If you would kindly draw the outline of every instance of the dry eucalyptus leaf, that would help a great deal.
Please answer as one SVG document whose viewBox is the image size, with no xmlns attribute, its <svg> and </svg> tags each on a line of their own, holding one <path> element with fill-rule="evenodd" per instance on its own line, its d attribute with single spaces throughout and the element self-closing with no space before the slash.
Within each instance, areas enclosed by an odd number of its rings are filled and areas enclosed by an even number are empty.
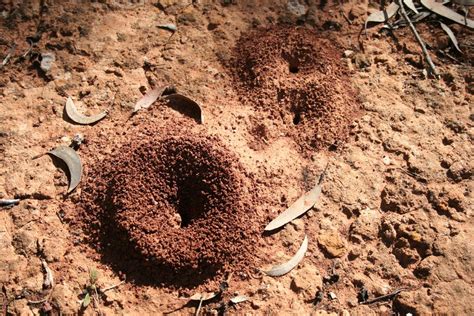
<svg viewBox="0 0 474 316">
<path fill-rule="evenodd" d="M 107 112 L 103 112 L 92 116 L 86 116 L 80 113 L 77 109 L 73 101 L 69 96 L 68 98 L 65 107 L 65 111 L 68 117 L 74 122 L 78 124 L 86 125 L 93 124 L 103 119 L 107 114 Z"/>
<path fill-rule="evenodd" d="M 169 106 L 181 113 L 190 117 L 194 118 L 198 123 L 203 124 L 204 119 L 203 115 L 202 110 L 198 103 L 187 97 L 183 95 L 176 93 L 167 95 L 162 98 L 167 101 Z"/>
<path fill-rule="evenodd" d="M 394 16 L 398 11 L 399 7 L 396 3 L 392 2 L 384 9 L 386 10 L 376 11 L 369 15 L 365 23 L 365 30 L 367 27 L 368 23 L 379 23 L 384 22 Z M 386 16 L 385 14 L 386 11 Z"/>
<path fill-rule="evenodd" d="M 166 30 L 174 33 L 175 32 L 177 31 L 177 26 L 174 24 L 169 23 L 171 24 L 166 24 L 158 25 L 158 28 Z"/>
<path fill-rule="evenodd" d="M 421 4 L 431 11 L 441 16 L 451 20 L 459 24 L 466 26 L 470 28 L 474 28 L 474 20 L 469 19 L 457 13 L 449 8 L 445 6 L 441 3 L 439 3 L 434 0 L 420 0 Z"/>
<path fill-rule="evenodd" d="M 304 239 L 298 251 L 297 252 L 290 260 L 283 264 L 276 266 L 274 266 L 271 270 L 267 271 L 264 271 L 267 275 L 276 277 L 277 276 L 281 276 L 289 272 L 299 264 L 304 257 L 308 247 L 308 239 L 306 235 L 305 235 Z"/>
<path fill-rule="evenodd" d="M 461 54 L 462 52 L 459 47 L 459 45 L 457 39 L 451 29 L 445 24 L 441 22 L 440 23 L 440 24 L 442 28 L 447 34 L 454 46 Z"/>
<path fill-rule="evenodd" d="M 152 105 L 158 98 L 162 96 L 164 92 L 168 89 L 168 86 L 163 86 L 153 89 L 147 93 L 141 98 L 138 101 L 135 105 L 133 112 L 135 113 L 141 109 L 145 109 Z"/>
<path fill-rule="evenodd" d="M 414 6 L 413 0 L 403 0 L 403 2 L 408 8 L 414 12 L 414 13 L 419 14 L 419 11 L 417 10 L 415 4 Z"/>
<path fill-rule="evenodd" d="M 238 295 L 240 296 L 236 296 L 230 299 L 230 303 L 231 302 L 234 304 L 236 304 L 244 302 L 248 300 L 248 297 L 244 295 Z"/>
<path fill-rule="evenodd" d="M 56 157 L 62 160 L 66 165 L 69 171 L 69 175 L 70 179 L 67 193 L 69 193 L 75 189 L 79 183 L 81 179 L 82 173 L 82 166 L 81 161 L 79 156 L 72 148 L 65 146 L 60 146 L 48 152 L 49 155 Z"/>
<path fill-rule="evenodd" d="M 283 226 L 289 222 L 297 218 L 302 215 L 314 206 L 316 202 L 319 198 L 321 194 L 321 185 L 319 182 L 313 189 L 307 192 L 299 198 L 289 207 L 266 226 L 264 230 L 269 231 L 276 229 Z"/>
<path fill-rule="evenodd" d="M 217 293 L 213 292 L 207 292 L 203 293 L 197 293 L 190 297 L 189 300 L 196 301 L 206 301 L 215 298 L 217 295 Z"/>
</svg>

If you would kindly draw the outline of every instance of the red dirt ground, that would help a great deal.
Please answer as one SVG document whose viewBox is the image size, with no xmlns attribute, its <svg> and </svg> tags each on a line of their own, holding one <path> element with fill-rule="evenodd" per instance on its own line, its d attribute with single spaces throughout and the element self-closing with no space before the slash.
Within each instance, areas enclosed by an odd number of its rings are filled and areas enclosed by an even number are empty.
<svg viewBox="0 0 474 316">
<path fill-rule="evenodd" d="M 463 54 L 456 53 L 436 19 L 416 24 L 441 74 L 441 79 L 426 79 L 421 51 L 408 28 L 395 29 L 392 35 L 376 26 L 361 36 L 360 31 L 368 14 L 377 10 L 380 4 L 366 1 L 340 3 L 293 0 L 276 1 L 260 0 L 221 2 L 175 0 L 139 1 L 135 2 L 19 1 L 0 4 L 0 62 L 11 52 L 11 58 L 0 71 L 0 199 L 20 197 L 20 205 L 0 210 L 0 304 L 3 314 L 35 315 L 47 310 L 77 315 L 91 268 L 98 271 L 97 288 L 103 289 L 126 280 L 89 305 L 84 314 L 195 314 L 198 303 L 187 304 L 187 296 L 198 291 L 223 291 L 221 295 L 202 306 L 202 313 L 336 315 L 473 314 L 473 169 L 474 38 L 472 30 L 447 22 L 457 37 Z M 200 164 L 213 167 L 199 175 L 216 185 L 209 189 L 208 211 L 185 228 L 179 226 L 180 199 L 177 194 L 179 177 L 196 176 Z M 135 102 L 147 92 L 167 83 L 202 106 L 205 119 L 202 126 L 160 102 L 130 118 Z M 68 145 L 78 132 L 86 138 L 78 150 L 84 167 L 84 179 L 72 194 L 66 195 L 67 177 L 47 156 L 31 159 L 59 145 Z M 273 234 L 261 235 L 264 226 L 312 186 L 328 165 L 320 199 L 312 210 Z M 66 97 L 71 96 L 81 112 L 89 115 L 108 110 L 108 117 L 93 126 L 74 125 L 62 117 Z M 306 234 L 310 243 L 303 261 L 287 275 L 275 278 L 257 273 L 291 258 Z M 175 239 L 190 237 L 182 232 L 191 227 L 202 228 L 203 234 L 193 235 L 207 246 L 201 252 Z M 359 304 L 358 297 L 366 289 L 369 299 L 403 290 L 391 299 L 371 304 Z M 42 259 L 49 265 L 55 280 L 53 289 L 43 289 Z M 209 239 L 207 221 L 220 230 L 235 219 L 222 238 Z M 189 277 L 209 264 L 225 267 L 189 282 Z M 49 72 L 41 70 L 41 55 L 53 52 L 55 59 Z M 169 267 L 167 278 L 147 269 L 154 264 Z M 167 215 L 177 227 L 166 221 L 169 237 L 150 225 L 164 223 Z M 248 301 L 234 305 L 227 303 L 236 294 L 248 296 Z M 175 34 L 157 27 L 168 22 L 178 25 Z M 114 203 L 102 203 L 106 189 L 114 193 Z M 172 167 L 172 157 L 183 163 L 183 174 Z M 115 178 L 116 173 L 126 186 L 111 186 Z M 196 153 L 196 159 L 181 159 L 183 153 Z M 297 61 L 295 66 L 290 52 L 298 46 Z M 246 232 L 245 238 L 236 242 L 238 232 Z M 138 218 L 156 213 L 148 222 Z M 150 197 L 164 207 L 152 207 Z M 251 68 L 244 65 L 245 61 L 256 62 Z M 116 246 L 126 245 L 119 254 Z M 109 229 L 122 233 L 108 235 Z M 160 170 L 148 178 L 158 165 Z"/>
</svg>

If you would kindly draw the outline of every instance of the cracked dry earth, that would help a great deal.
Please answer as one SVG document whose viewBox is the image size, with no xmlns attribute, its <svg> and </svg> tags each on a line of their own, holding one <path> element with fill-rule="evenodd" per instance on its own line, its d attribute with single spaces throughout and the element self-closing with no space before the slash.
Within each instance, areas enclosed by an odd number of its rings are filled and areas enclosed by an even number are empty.
<svg viewBox="0 0 474 316">
<path fill-rule="evenodd" d="M 416 25 L 432 49 L 433 58 L 442 75 L 440 80 L 423 78 L 420 50 L 408 29 L 395 30 L 396 40 L 371 28 L 367 37 L 358 38 L 361 25 L 378 4 L 363 1 L 321 5 L 313 1 L 294 6 L 298 1 L 236 1 L 229 5 L 208 1 L 164 0 L 129 4 L 107 1 L 80 4 L 75 1 L 14 1 L 0 4 L 0 57 L 2 61 L 14 44 L 13 57 L 0 71 L 0 198 L 21 198 L 19 205 L 0 210 L 0 273 L 2 314 L 87 314 L 194 314 L 197 304 L 185 305 L 184 297 L 199 291 L 217 291 L 222 280 L 228 279 L 228 287 L 220 298 L 203 305 L 200 313 L 213 315 L 223 311 L 223 304 L 237 293 L 248 296 L 248 301 L 225 308 L 229 314 L 289 314 L 340 315 L 473 314 L 473 158 L 473 32 L 452 24 L 465 55 L 456 55 L 456 62 L 433 51 L 449 51 L 448 38 L 435 24 Z M 114 164 L 112 158 L 131 151 L 140 157 L 160 157 L 157 162 L 165 162 L 176 156 L 162 156 L 155 150 L 132 151 L 141 142 L 152 144 L 151 148 L 166 148 L 166 138 L 191 156 L 198 152 L 195 164 L 208 167 L 209 173 L 195 173 L 194 164 L 180 158 L 188 175 L 209 183 L 201 217 L 183 213 L 177 220 L 172 213 L 189 200 L 176 198 L 180 187 L 174 169 L 158 168 L 170 190 L 154 191 L 144 173 L 137 180 L 123 172 L 120 182 L 152 193 L 178 234 L 183 237 L 179 230 L 213 219 L 219 205 L 229 208 L 217 218 L 225 218 L 230 233 L 224 237 L 230 244 L 222 245 L 222 240 L 202 240 L 205 245 L 220 247 L 214 258 L 206 251 L 189 253 L 177 243 L 168 247 L 153 242 L 160 229 L 139 221 L 140 215 L 152 216 L 156 210 L 147 203 L 149 197 L 130 191 L 146 208 L 131 204 L 125 187 L 118 188 L 116 225 L 132 242 L 112 259 L 91 232 L 103 209 L 93 203 L 94 184 L 102 188 L 108 184 L 99 174 L 156 167 L 135 162 Z M 246 38 L 255 45 L 255 56 L 262 52 L 252 35 L 275 26 L 284 34 L 302 34 L 301 44 L 316 37 L 332 43 L 333 56 L 319 62 L 336 63 L 334 85 L 309 80 L 301 79 L 307 69 L 284 54 L 275 56 L 275 68 L 251 68 L 268 80 L 256 90 L 244 92 L 231 65 Z M 159 102 L 130 119 L 134 104 L 147 90 L 168 83 L 201 105 L 206 122 L 202 126 Z M 84 166 L 84 179 L 73 193 L 66 197 L 67 176 L 46 157 L 31 158 L 59 145 L 68 145 L 76 133 L 82 133 L 86 140 L 78 150 Z M 328 164 L 321 197 L 312 210 L 271 235 L 260 235 L 266 224 L 312 186 Z M 108 109 L 110 115 L 94 126 L 77 126 L 63 120 L 63 106 L 70 95 L 80 110 L 89 115 Z M 295 253 L 306 233 L 310 244 L 304 260 L 289 274 L 274 279 L 256 272 L 287 260 Z M 88 282 L 90 268 L 98 270 L 98 288 L 126 282 L 100 296 L 99 302 L 80 312 L 80 295 Z M 176 281 L 148 278 L 144 268 L 151 263 L 177 264 Z M 184 266 L 199 270 L 205 259 L 220 266 L 196 285 L 186 281 L 193 273 L 178 274 Z M 305 104 L 305 89 L 318 87 L 309 95 L 321 104 L 297 115 L 284 92 Z M 358 304 L 358 294 L 367 289 L 369 299 L 403 289 L 395 298 L 371 304 Z M 55 287 L 43 291 L 43 259 L 54 274 Z M 46 74 L 39 67 L 39 57 L 46 52 L 54 53 L 55 60 Z M 305 50 L 297 61 L 311 60 L 321 51 Z M 174 22 L 179 30 L 173 34 L 156 26 Z M 237 231 L 244 231 L 251 244 L 235 242 Z M 28 36 L 37 43 L 25 59 L 17 59 L 28 50 Z M 182 252 L 166 257 L 160 251 L 178 249 Z M 179 228 L 188 215 L 195 219 L 185 228 Z M 302 6 L 308 10 L 304 19 L 296 16 Z M 145 254 L 145 259 L 127 263 L 139 254 Z M 265 111 L 250 96 L 269 106 Z M 231 217 L 245 210 L 245 215 L 233 221 Z M 271 92 L 283 90 L 281 101 Z M 225 182 L 211 182 L 224 174 Z M 90 209 L 83 208 L 89 196 Z M 45 298 L 47 303 L 32 304 Z M 323 294 L 315 305 L 317 293 Z"/>
</svg>

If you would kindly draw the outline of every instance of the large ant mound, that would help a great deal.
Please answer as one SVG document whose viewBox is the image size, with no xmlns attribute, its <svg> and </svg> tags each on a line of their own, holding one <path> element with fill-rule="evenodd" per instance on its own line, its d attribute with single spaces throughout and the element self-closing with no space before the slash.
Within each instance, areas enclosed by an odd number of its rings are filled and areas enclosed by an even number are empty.
<svg viewBox="0 0 474 316">
<path fill-rule="evenodd" d="M 334 148 L 348 136 L 351 123 L 358 109 L 358 103 L 348 77 L 348 72 L 341 58 L 341 49 L 337 48 L 331 40 L 319 36 L 312 30 L 300 27 L 273 26 L 266 28 L 255 30 L 243 35 L 236 44 L 229 66 L 238 91 L 243 101 L 267 113 L 273 124 L 277 121 L 281 122 L 279 134 L 283 131 L 305 149 L 315 149 Z"/>
<path fill-rule="evenodd" d="M 229 271 L 246 271 L 254 233 L 249 202 L 242 170 L 235 156 L 228 152 L 217 138 L 207 136 L 169 136 L 158 138 L 153 134 L 141 141 L 133 141 L 121 148 L 117 154 L 96 165 L 89 174 L 79 205 L 85 218 L 83 225 L 91 243 L 98 246 L 103 259 L 138 282 L 184 287 L 193 287 Z"/>
</svg>

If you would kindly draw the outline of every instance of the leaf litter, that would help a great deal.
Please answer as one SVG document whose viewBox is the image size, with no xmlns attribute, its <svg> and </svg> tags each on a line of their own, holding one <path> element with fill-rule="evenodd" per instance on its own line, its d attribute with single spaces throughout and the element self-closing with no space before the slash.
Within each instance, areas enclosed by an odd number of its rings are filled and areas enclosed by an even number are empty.
<svg viewBox="0 0 474 316">
<path fill-rule="evenodd" d="M 445 6 L 441 3 L 439 3 L 434 0 L 420 0 L 421 4 L 429 10 L 439 15 L 457 23 L 465 26 L 472 29 L 474 28 L 474 20 L 469 19 L 457 13 L 449 8 Z"/>
<path fill-rule="evenodd" d="M 312 208 L 315 204 L 319 198 L 321 194 L 321 185 L 324 175 L 325 171 L 323 171 L 315 187 L 303 195 L 299 198 L 289 207 L 268 224 L 264 229 L 266 231 L 271 231 L 283 226 L 302 215 Z"/>
<path fill-rule="evenodd" d="M 293 269 L 301 262 L 304 257 L 308 247 L 308 240 L 307 235 L 305 235 L 304 239 L 299 249 L 296 253 L 290 260 L 283 264 L 272 267 L 272 269 L 268 271 L 264 271 L 265 274 L 275 277 L 284 275 L 289 272 Z"/>
<path fill-rule="evenodd" d="M 82 173 L 82 164 L 79 156 L 74 149 L 66 146 L 60 146 L 48 152 L 47 154 L 60 159 L 65 163 L 69 171 L 69 184 L 67 194 L 71 192 L 76 188 L 79 183 L 81 179 Z"/>
<path fill-rule="evenodd" d="M 441 22 L 440 23 L 441 27 L 447 34 L 453 44 L 453 46 L 457 49 L 455 50 L 459 51 L 461 54 L 462 52 L 459 46 L 457 39 L 454 34 L 452 30 L 445 24 Z"/>
<path fill-rule="evenodd" d="M 69 118 L 74 122 L 78 124 L 84 125 L 88 125 L 93 124 L 101 120 L 106 117 L 107 113 L 106 111 L 92 116 L 86 116 L 79 112 L 73 101 L 71 97 L 68 97 L 68 98 L 65 105 L 65 111 L 68 117 Z"/>
</svg>

